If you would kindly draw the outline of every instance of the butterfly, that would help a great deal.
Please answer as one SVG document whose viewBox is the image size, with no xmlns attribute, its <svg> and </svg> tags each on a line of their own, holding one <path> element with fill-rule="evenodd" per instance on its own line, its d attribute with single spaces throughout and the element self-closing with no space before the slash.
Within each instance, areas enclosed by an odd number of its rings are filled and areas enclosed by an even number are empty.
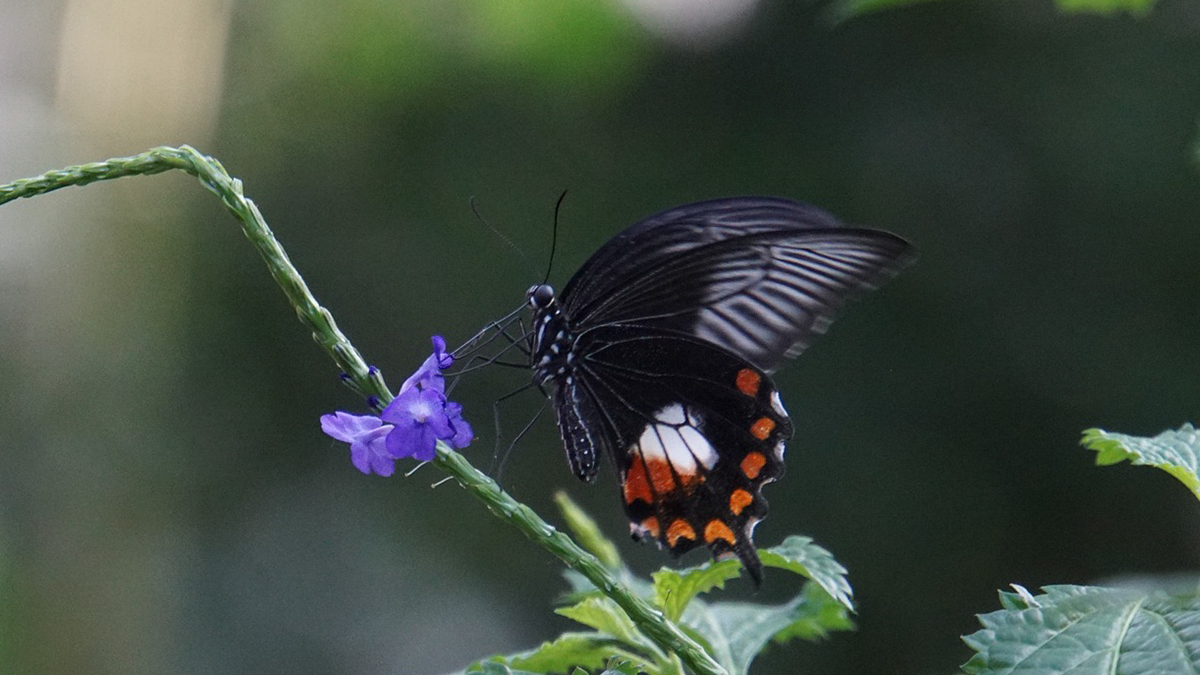
<svg viewBox="0 0 1200 675">
<path fill-rule="evenodd" d="M 629 226 L 597 250 L 558 293 L 544 282 L 528 289 L 526 302 L 532 313 L 528 346 L 534 381 L 551 397 L 571 471 L 581 480 L 593 482 L 602 454 L 615 461 L 621 497 L 634 539 L 653 540 L 676 556 L 704 544 L 718 560 L 736 555 L 757 585 L 764 570 L 752 540 L 753 530 L 768 512 L 761 488 L 784 473 L 784 446 L 794 429 L 770 375 L 787 358 L 796 356 L 827 328 L 843 303 L 891 278 L 916 257 L 905 239 L 879 230 L 845 227 L 825 211 L 796 201 L 769 197 L 737 197 L 692 203 L 668 210 Z"/>
</svg>

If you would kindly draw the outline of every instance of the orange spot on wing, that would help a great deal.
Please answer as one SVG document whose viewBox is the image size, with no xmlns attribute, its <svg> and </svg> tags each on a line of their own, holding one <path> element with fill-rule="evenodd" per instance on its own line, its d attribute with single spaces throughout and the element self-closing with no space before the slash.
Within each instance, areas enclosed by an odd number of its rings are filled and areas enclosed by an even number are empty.
<svg viewBox="0 0 1200 675">
<path fill-rule="evenodd" d="M 717 519 L 709 520 L 705 528 L 704 536 L 707 543 L 712 544 L 719 540 L 723 540 L 732 546 L 735 542 L 735 536 L 732 530 L 723 522 Z"/>
<path fill-rule="evenodd" d="M 682 519 L 677 519 L 670 524 L 667 530 L 666 537 L 666 544 L 671 548 L 675 547 L 677 541 L 681 538 L 696 540 L 696 535 L 695 531 L 689 523 Z"/>
<path fill-rule="evenodd" d="M 660 536 L 660 525 L 658 519 L 653 516 L 647 518 L 640 523 L 640 527 L 647 531 L 652 537 L 657 538 Z"/>
<path fill-rule="evenodd" d="M 650 481 L 656 494 L 661 495 L 668 493 L 675 490 L 676 486 L 675 476 L 672 472 L 671 467 L 666 461 L 656 460 L 652 460 L 646 463 L 649 469 Z"/>
<path fill-rule="evenodd" d="M 766 462 L 766 458 L 762 453 L 756 452 L 750 452 L 741 462 L 740 467 L 744 475 L 751 480 L 755 479 L 760 473 Z"/>
<path fill-rule="evenodd" d="M 755 396 L 758 392 L 761 380 L 761 376 L 756 372 L 747 368 L 740 369 L 736 376 L 736 387 L 742 393 L 748 396 Z"/>
<path fill-rule="evenodd" d="M 752 503 L 753 497 L 750 492 L 742 489 L 735 489 L 730 496 L 729 503 L 730 511 L 735 515 L 739 515 L 745 507 Z"/>
<path fill-rule="evenodd" d="M 641 458 L 635 456 L 632 460 L 629 468 L 626 473 L 623 488 L 624 499 L 627 504 L 631 504 L 635 501 L 641 500 L 647 503 L 652 503 L 652 495 L 645 463 Z"/>
<path fill-rule="evenodd" d="M 644 460 L 634 452 L 630 466 L 626 473 L 623 488 L 624 499 L 627 504 L 640 500 L 653 505 L 657 499 L 672 493 L 681 487 L 688 493 L 705 479 L 700 473 L 685 473 L 674 471 L 667 461 L 656 459 Z"/>
<path fill-rule="evenodd" d="M 756 438 L 760 440 L 765 440 L 775 428 L 776 424 L 774 421 L 766 417 L 761 417 L 752 424 L 750 428 L 750 433 Z"/>
</svg>

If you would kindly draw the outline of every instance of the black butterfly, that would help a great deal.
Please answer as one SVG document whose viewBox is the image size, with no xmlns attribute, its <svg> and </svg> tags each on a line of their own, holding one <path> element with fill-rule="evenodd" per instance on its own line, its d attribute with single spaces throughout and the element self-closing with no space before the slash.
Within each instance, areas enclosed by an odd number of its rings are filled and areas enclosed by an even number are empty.
<svg viewBox="0 0 1200 675">
<path fill-rule="evenodd" d="M 780 198 L 740 197 L 686 204 L 634 224 L 601 247 L 577 272 L 558 296 L 546 283 L 531 287 L 526 297 L 534 315 L 529 345 L 535 382 L 551 393 L 571 470 L 582 480 L 593 481 L 601 454 L 615 459 L 625 507 L 635 539 L 652 538 L 676 556 L 704 543 L 718 559 L 736 554 L 757 584 L 763 568 L 752 543 L 752 531 L 768 510 L 760 488 L 783 475 L 784 444 L 794 430 L 769 374 L 787 357 L 796 356 L 826 329 L 845 300 L 882 284 L 915 258 L 911 245 L 897 236 L 877 230 L 844 227 L 828 213 L 811 206 Z"/>
</svg>

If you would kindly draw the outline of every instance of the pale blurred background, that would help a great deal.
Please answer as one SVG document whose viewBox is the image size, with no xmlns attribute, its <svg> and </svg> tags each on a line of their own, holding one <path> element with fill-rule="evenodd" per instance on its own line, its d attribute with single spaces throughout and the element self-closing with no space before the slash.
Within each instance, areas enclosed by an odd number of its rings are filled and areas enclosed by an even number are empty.
<svg viewBox="0 0 1200 675">
<path fill-rule="evenodd" d="M 1146 17 L 1059 14 L 1048 0 L 951 0 L 829 24 L 826 4 L 777 0 L 340 0 L 89 0 L 0 3 L 0 183 L 62 166 L 186 142 L 218 157 L 254 198 L 316 293 L 367 357 L 397 384 L 424 358 L 432 332 L 456 343 L 518 304 L 535 274 L 474 219 L 467 198 L 543 267 L 555 197 L 569 187 L 553 281 L 560 286 L 595 247 L 636 218 L 687 201 L 732 194 L 776 194 L 818 203 L 849 221 L 891 229 L 915 241 L 923 258 L 894 283 L 851 309 L 817 345 L 777 377 L 797 427 L 786 479 L 768 489 L 773 514 L 757 531 L 763 546 L 796 532 L 812 535 L 848 565 L 860 605 L 859 630 L 820 644 L 773 648 L 757 663 L 756 673 L 946 673 L 970 655 L 958 641 L 1006 584 L 1089 583 L 1114 575 L 1192 572 L 1200 563 L 1200 511 L 1183 487 L 1153 469 L 1095 468 L 1076 440 L 1090 425 L 1144 435 L 1200 418 L 1200 177 L 1193 159 L 1200 115 L 1200 4 L 1164 0 Z M 531 647 L 571 626 L 551 612 L 560 566 L 466 496 L 427 468 L 408 479 L 363 477 L 316 425 L 320 413 L 357 407 L 217 200 L 181 173 L 76 188 L 0 208 L 0 673 L 348 674 L 449 672 L 485 655 Z M 592 511 L 641 573 L 666 560 L 658 551 L 629 543 L 611 474 L 586 487 L 572 478 L 548 418 L 509 457 L 502 484 L 555 521 L 549 497 L 563 487 Z M 491 401 L 527 380 L 523 373 L 495 371 L 463 382 L 457 392 L 481 435 L 469 454 L 482 467 L 491 464 Z M 539 405 L 530 398 L 507 409 L 506 425 L 518 428 Z M 756 598 L 767 602 L 793 589 L 777 574 Z"/>
</svg>

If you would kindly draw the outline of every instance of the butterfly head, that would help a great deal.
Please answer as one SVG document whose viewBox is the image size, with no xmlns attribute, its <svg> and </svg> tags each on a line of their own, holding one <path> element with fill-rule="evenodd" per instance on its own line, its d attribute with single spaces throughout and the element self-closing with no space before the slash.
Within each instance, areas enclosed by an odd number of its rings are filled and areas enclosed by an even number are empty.
<svg viewBox="0 0 1200 675">
<path fill-rule="evenodd" d="M 554 288 L 547 284 L 543 283 L 532 286 L 527 292 L 527 301 L 530 307 L 535 311 L 546 311 L 556 303 L 556 298 Z"/>
</svg>

